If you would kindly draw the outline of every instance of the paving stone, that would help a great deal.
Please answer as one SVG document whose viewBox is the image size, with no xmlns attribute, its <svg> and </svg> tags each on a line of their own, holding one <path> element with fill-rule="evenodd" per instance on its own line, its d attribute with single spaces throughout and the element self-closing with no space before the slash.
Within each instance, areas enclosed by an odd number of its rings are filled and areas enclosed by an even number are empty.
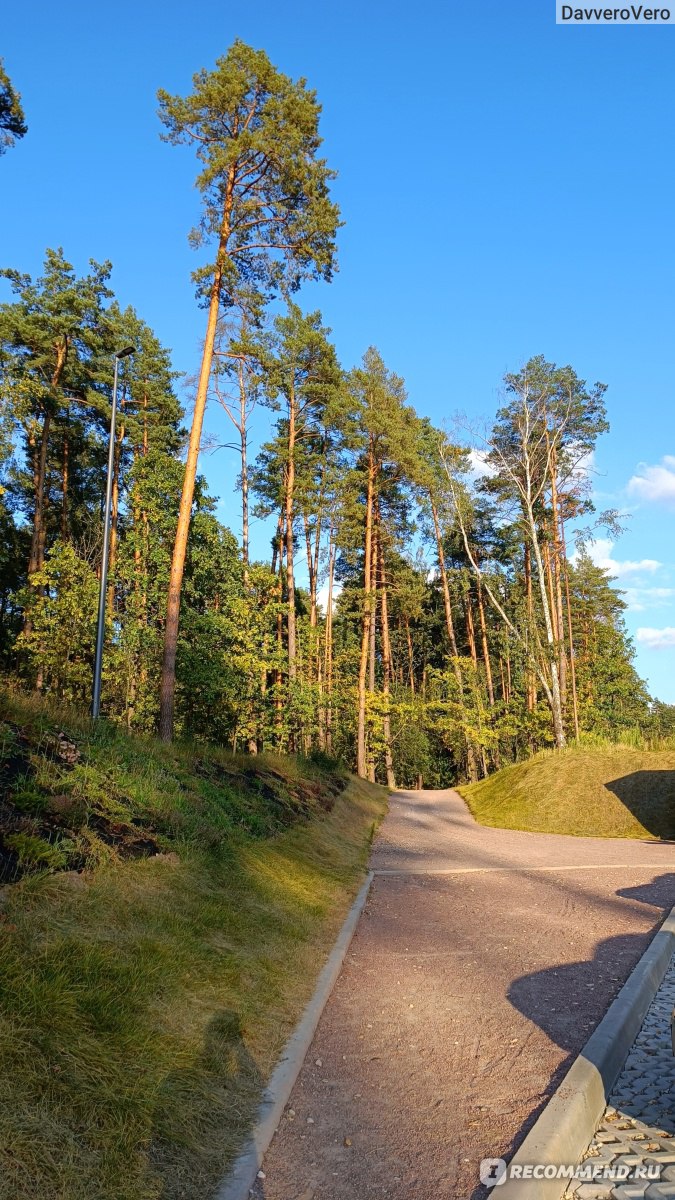
<svg viewBox="0 0 675 1200">
<path fill-rule="evenodd" d="M 613 1200 L 675 1200 L 675 1060 L 672 1053 L 669 1017 L 675 1004 L 675 955 L 654 998 L 609 1099 L 608 1105 L 584 1159 L 595 1164 L 611 1161 L 612 1166 L 634 1169 L 641 1166 L 657 1165 L 661 1168 L 660 1181 L 638 1179 L 609 1185 L 609 1190 L 602 1190 L 609 1181 L 570 1183 L 565 1193 L 565 1200 L 583 1200 L 598 1196 L 611 1196 Z"/>
<path fill-rule="evenodd" d="M 606 1184 L 602 1182 L 593 1183 L 583 1182 L 575 1193 L 575 1200 L 612 1200 L 612 1192 L 611 1183 Z"/>
</svg>

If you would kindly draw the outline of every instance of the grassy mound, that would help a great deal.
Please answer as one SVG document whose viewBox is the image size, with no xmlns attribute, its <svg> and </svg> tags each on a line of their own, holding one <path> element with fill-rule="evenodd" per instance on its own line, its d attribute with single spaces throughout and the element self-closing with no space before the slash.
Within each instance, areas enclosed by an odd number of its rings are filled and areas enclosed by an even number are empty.
<svg viewBox="0 0 675 1200">
<path fill-rule="evenodd" d="M 487 826 L 585 836 L 675 839 L 675 751 L 647 751 L 614 746 L 605 748 L 571 747 L 561 752 L 546 751 L 525 762 L 507 767 L 479 783 L 464 786 L 459 789 L 477 821 Z"/>
<path fill-rule="evenodd" d="M 188 844 L 215 849 L 234 834 L 243 831 L 254 837 L 268 837 L 331 806 L 335 797 L 347 784 L 348 774 L 329 759 L 297 760 L 269 755 L 239 757 L 203 744 L 163 745 L 149 738 L 130 737 L 106 722 L 97 725 L 6 689 L 0 691 L 0 883 L 13 882 L 29 871 L 94 868 L 106 862 L 150 856 Z"/>
<path fill-rule="evenodd" d="M 22 878 L 0 890 L 0 1197 L 4 1200 L 42 1199 L 155 1200 L 209 1194 L 250 1124 L 263 1085 L 313 985 L 361 877 L 370 839 L 386 805 L 384 790 L 352 781 L 331 764 L 269 758 L 242 760 L 202 747 L 166 747 L 64 719 L 14 697 L 4 696 L 0 716 L 6 727 L 1 819 L 34 821 L 26 836 L 58 850 L 66 861 L 24 857 Z"/>
</svg>

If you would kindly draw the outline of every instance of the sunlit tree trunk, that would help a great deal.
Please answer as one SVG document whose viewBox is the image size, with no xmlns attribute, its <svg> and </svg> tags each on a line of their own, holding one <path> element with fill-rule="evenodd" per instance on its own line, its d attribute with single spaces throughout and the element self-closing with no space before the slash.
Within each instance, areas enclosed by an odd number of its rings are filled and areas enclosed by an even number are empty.
<svg viewBox="0 0 675 1200">
<path fill-rule="evenodd" d="M 176 662 L 181 594 L 202 430 L 212 366 L 227 248 L 231 230 L 231 220 L 234 191 L 235 168 L 232 164 L 227 175 L 218 251 L 210 293 L 206 333 L 192 423 L 170 574 L 160 693 L 159 735 L 163 741 L 170 741 L 173 735 Z"/>
<path fill-rule="evenodd" d="M 437 507 L 432 496 L 430 501 L 442 589 L 444 605 L 445 621 L 452 659 L 452 667 L 458 690 L 458 697 L 461 704 L 464 693 L 464 681 L 459 661 L 452 611 L 450 590 Z M 471 781 L 475 782 L 478 777 L 476 765 L 475 751 L 468 738 L 466 738 L 467 770 Z"/>
<path fill-rule="evenodd" d="M 377 583 L 379 531 L 377 512 L 373 512 L 373 524 L 371 558 L 371 579 L 370 592 L 372 600 L 372 607 L 369 634 L 369 654 L 368 691 L 371 703 L 375 694 L 376 686 L 376 677 L 375 673 L 376 659 L 377 601 Z M 369 781 L 374 783 L 376 779 L 375 760 L 374 756 L 372 720 L 367 730 L 367 745 L 368 775 Z"/>
<path fill-rule="evenodd" d="M 465 585 L 464 596 L 464 603 L 466 630 L 470 655 L 474 668 L 477 668 L 478 662 L 472 609 L 470 593 L 468 585 Z"/>
<path fill-rule="evenodd" d="M 62 486 L 61 519 L 61 537 L 64 542 L 69 541 L 69 494 L 70 472 L 70 444 L 67 432 L 63 435 L 62 454 L 62 468 L 61 472 Z"/>
<path fill-rule="evenodd" d="M 483 657 L 486 673 L 486 679 L 489 702 L 491 707 L 494 707 L 495 701 L 493 682 L 484 607 L 482 591 L 482 587 L 479 579 L 477 582 L 477 598 L 481 636 L 481 644 Z"/>
<path fill-rule="evenodd" d="M 335 557 L 334 534 L 331 526 L 329 541 L 328 562 L 328 585 L 325 630 L 324 672 L 326 692 L 326 723 L 325 744 L 327 752 L 331 754 L 333 749 L 332 738 L 332 716 L 333 642 L 332 638 L 333 622 L 333 587 L 335 563 Z"/>
<path fill-rule="evenodd" d="M 388 611 L 387 587 L 384 558 L 380 540 L 378 544 L 380 569 L 380 591 L 383 667 L 383 691 L 384 707 L 383 730 L 385 753 L 385 765 L 387 784 L 392 789 L 396 788 L 391 742 L 390 689 L 392 660 Z"/>
<path fill-rule="evenodd" d="M 404 623 L 405 627 L 408 657 L 408 665 L 409 685 L 412 695 L 415 695 L 414 655 L 413 650 L 413 644 L 409 618 L 406 616 Z"/>
<path fill-rule="evenodd" d="M 572 613 L 570 595 L 569 578 L 564 527 L 564 522 L 561 514 L 560 520 L 561 558 L 561 565 L 563 570 L 566 602 L 568 639 L 570 662 L 570 669 L 574 726 L 575 732 L 575 739 L 579 741 L 579 726 L 575 655 L 572 621 Z"/>
<path fill-rule="evenodd" d="M 373 510 L 375 473 L 373 438 L 372 433 L 369 438 L 364 545 L 364 599 L 358 683 L 357 766 L 357 774 L 364 779 L 367 774 L 366 737 L 366 688 L 372 615 L 372 599 L 371 595 Z"/>
<path fill-rule="evenodd" d="M 297 678 L 297 650 L 294 567 L 294 528 L 295 451 L 297 428 L 297 412 L 294 392 L 291 387 L 288 412 L 288 431 L 284 502 L 285 510 L 286 562 L 288 675 L 291 682 Z"/>
<path fill-rule="evenodd" d="M 527 622 L 526 631 L 526 639 L 528 646 L 532 646 L 534 631 L 534 617 L 532 584 L 531 553 L 530 548 L 527 543 L 524 548 L 524 572 Z M 528 662 L 526 666 L 526 704 L 528 712 L 533 712 L 536 706 L 536 681 L 534 672 Z"/>
</svg>

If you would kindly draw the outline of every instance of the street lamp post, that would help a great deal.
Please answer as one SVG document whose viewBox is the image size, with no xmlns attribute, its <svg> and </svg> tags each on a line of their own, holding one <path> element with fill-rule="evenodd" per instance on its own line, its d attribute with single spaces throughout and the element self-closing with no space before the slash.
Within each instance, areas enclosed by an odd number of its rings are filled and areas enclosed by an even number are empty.
<svg viewBox="0 0 675 1200">
<path fill-rule="evenodd" d="M 99 718 L 100 706 L 102 661 L 104 637 L 110 531 L 111 506 L 115 443 L 116 410 L 119 360 L 134 353 L 135 346 L 128 346 L 114 354 L 114 375 L 106 488 L 103 533 L 103 543 L 96 641 L 91 712 L 93 719 Z"/>
</svg>

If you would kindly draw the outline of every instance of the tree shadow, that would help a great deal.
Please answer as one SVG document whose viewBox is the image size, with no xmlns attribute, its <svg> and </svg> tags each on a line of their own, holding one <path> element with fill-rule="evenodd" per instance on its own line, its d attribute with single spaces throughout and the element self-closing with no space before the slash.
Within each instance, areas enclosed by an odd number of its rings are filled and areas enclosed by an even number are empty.
<svg viewBox="0 0 675 1200">
<path fill-rule="evenodd" d="M 652 835 L 660 840 L 675 841 L 675 771 L 661 770 L 637 771 L 604 784 Z"/>
<path fill-rule="evenodd" d="M 263 1074 L 244 1043 L 239 1013 L 226 1009 L 212 1018 L 205 1029 L 203 1049 L 197 1058 L 167 1074 L 158 1091 L 148 1157 L 155 1180 L 160 1182 L 162 1200 L 175 1200 L 194 1195 L 210 1195 L 240 1148 L 253 1123 L 264 1083 Z"/>
<path fill-rule="evenodd" d="M 514 1007 L 542 1030 L 550 1040 L 568 1053 L 551 1077 L 544 1093 L 514 1135 L 509 1146 L 500 1151 L 500 1157 L 510 1160 L 544 1109 L 622 986 L 656 931 L 652 930 L 638 934 L 624 934 L 608 938 L 599 943 L 592 959 L 563 964 L 525 975 L 514 980 L 507 992 L 507 998 Z M 664 880 L 671 879 L 670 896 L 665 900 L 668 907 L 672 901 L 672 877 L 664 876 L 641 888 L 626 889 L 617 894 L 628 895 L 650 904 L 657 904 L 656 896 Z M 493 1193 L 483 1185 L 478 1185 L 471 1194 L 470 1200 L 484 1200 Z M 613 1081 L 603 1077 L 605 1087 L 608 1091 Z M 595 1004 L 590 998 L 597 989 L 599 999 Z"/>
<path fill-rule="evenodd" d="M 616 895 L 623 898 L 633 899 L 645 904 L 667 911 L 672 905 L 675 899 L 675 873 L 668 873 L 655 877 L 651 883 L 618 889 Z"/>
</svg>

